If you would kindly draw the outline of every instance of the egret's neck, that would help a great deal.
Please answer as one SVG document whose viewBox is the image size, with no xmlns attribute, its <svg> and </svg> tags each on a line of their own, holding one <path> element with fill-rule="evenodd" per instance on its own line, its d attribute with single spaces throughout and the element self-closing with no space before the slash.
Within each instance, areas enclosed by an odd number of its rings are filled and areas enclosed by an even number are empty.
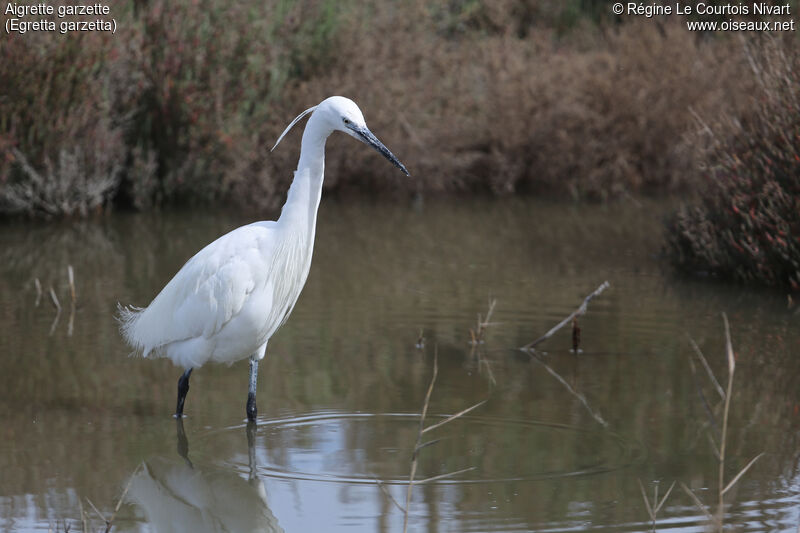
<svg viewBox="0 0 800 533">
<path fill-rule="evenodd" d="M 283 207 L 279 221 L 294 231 L 298 231 L 308 238 L 307 245 L 313 245 L 316 217 L 321 195 L 324 171 L 324 151 L 326 141 L 332 130 L 326 126 L 324 121 L 313 112 L 303 133 L 300 156 L 296 172 L 288 193 L 286 202 Z"/>
<path fill-rule="evenodd" d="M 329 128 L 325 127 L 323 120 L 318 117 L 315 112 L 311 114 L 302 137 L 301 150 L 297 168 L 298 172 L 308 169 L 311 176 L 316 177 L 322 180 L 324 169 L 324 154 L 325 144 L 328 137 L 333 131 Z"/>
</svg>

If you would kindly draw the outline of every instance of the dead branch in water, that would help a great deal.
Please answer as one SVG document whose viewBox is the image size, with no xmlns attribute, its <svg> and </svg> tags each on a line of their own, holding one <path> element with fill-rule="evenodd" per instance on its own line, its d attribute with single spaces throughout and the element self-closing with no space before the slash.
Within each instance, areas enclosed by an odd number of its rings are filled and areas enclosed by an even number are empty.
<svg viewBox="0 0 800 533">
<path fill-rule="evenodd" d="M 689 336 L 689 342 L 698 358 L 702 364 L 708 375 L 710 380 L 715 388 L 721 399 L 725 399 L 725 394 L 721 386 L 717 380 L 711 368 L 699 347 L 693 339 Z"/>
<path fill-rule="evenodd" d="M 534 351 L 535 346 L 548 339 L 554 335 L 559 330 L 571 322 L 573 318 L 585 314 L 589 302 L 596 296 L 600 294 L 606 289 L 610 287 L 609 281 L 604 281 L 599 287 L 585 298 L 580 306 L 572 313 L 542 336 L 530 343 L 520 348 L 523 351 L 529 352 Z"/>
<path fill-rule="evenodd" d="M 661 499 L 659 499 L 658 490 L 658 484 L 656 483 L 654 487 L 654 497 L 652 506 L 647 496 L 643 485 L 640 479 L 637 479 L 642 496 L 649 516 L 651 520 L 652 531 L 655 531 L 655 529 L 657 518 L 657 514 L 664 504 L 672 491 L 676 482 L 673 481 L 666 493 Z"/>
<path fill-rule="evenodd" d="M 596 421 L 604 427 L 608 427 L 608 423 L 603 419 L 601 415 L 597 413 L 593 410 L 584 396 L 578 392 L 562 377 L 553 369 L 543 361 L 536 354 L 530 354 L 531 360 L 536 362 L 542 366 L 560 383 L 565 387 L 568 392 L 581 402 L 581 403 Z"/>
<path fill-rule="evenodd" d="M 581 330 L 578 324 L 577 316 L 573 316 L 572 321 L 572 342 L 573 346 L 572 351 L 577 354 L 580 350 L 580 336 Z"/>
<path fill-rule="evenodd" d="M 480 313 L 477 316 L 477 323 L 475 329 L 470 328 L 470 357 L 477 361 L 478 365 L 478 372 L 482 374 L 485 368 L 488 379 L 491 386 L 496 386 L 496 381 L 491 366 L 491 362 L 486 356 L 482 348 L 485 343 L 485 334 L 488 327 L 497 324 L 490 321 L 495 309 L 497 301 L 496 299 L 490 299 L 488 310 L 484 319 Z"/>
<path fill-rule="evenodd" d="M 485 333 L 487 328 L 492 325 L 491 319 L 496 303 L 496 299 L 492 299 L 489 303 L 489 307 L 485 319 L 484 319 L 480 313 L 477 316 L 477 323 L 475 329 L 470 329 L 470 343 L 473 345 L 483 344 Z"/>
</svg>

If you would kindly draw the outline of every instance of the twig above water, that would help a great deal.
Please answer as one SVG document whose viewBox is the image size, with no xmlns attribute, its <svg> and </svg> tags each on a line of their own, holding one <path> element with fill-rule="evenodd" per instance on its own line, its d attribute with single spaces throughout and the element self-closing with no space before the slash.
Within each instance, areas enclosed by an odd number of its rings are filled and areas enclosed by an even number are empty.
<svg viewBox="0 0 800 533">
<path fill-rule="evenodd" d="M 610 287 L 610 283 L 608 281 L 604 281 L 601 285 L 585 298 L 582 303 L 577 309 L 558 324 L 552 328 L 546 333 L 537 339 L 520 348 L 523 351 L 534 351 L 535 346 L 548 339 L 567 324 L 571 323 L 572 319 L 578 316 L 585 314 L 589 302 L 596 296 L 600 294 L 606 289 Z"/>
</svg>

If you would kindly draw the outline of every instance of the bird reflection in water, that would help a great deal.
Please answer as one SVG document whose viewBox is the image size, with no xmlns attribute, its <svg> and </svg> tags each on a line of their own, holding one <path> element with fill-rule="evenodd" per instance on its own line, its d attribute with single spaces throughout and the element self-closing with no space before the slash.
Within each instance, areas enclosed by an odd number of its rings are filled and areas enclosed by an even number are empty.
<svg viewBox="0 0 800 533">
<path fill-rule="evenodd" d="M 149 524 L 158 532 L 284 532 L 269 507 L 264 482 L 258 477 L 255 457 L 255 444 L 256 424 L 249 422 L 246 429 L 250 472 L 247 480 L 232 470 L 201 468 L 194 465 L 189 458 L 189 447 L 182 419 L 176 419 L 177 429 L 177 450 L 180 458 L 155 457 L 145 461 L 133 475 L 126 499 L 140 508 Z"/>
</svg>

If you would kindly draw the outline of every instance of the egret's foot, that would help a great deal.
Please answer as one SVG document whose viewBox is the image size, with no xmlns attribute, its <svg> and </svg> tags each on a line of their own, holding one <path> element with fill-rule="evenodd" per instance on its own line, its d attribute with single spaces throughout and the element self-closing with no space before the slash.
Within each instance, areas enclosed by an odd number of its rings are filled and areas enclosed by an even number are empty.
<svg viewBox="0 0 800 533">
<path fill-rule="evenodd" d="M 249 392 L 246 408 L 247 418 L 249 422 L 255 422 L 257 415 L 257 410 L 255 394 Z"/>
</svg>

